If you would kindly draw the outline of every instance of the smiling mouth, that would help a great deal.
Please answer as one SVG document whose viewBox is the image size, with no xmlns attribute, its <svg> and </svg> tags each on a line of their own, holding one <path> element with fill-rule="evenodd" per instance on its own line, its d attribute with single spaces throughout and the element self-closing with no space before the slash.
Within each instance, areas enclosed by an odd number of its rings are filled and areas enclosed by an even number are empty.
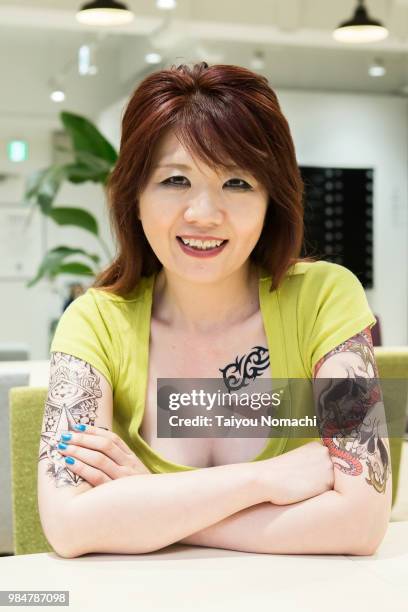
<svg viewBox="0 0 408 612">
<path fill-rule="evenodd" d="M 185 247 L 201 252 L 212 251 L 214 251 L 221 248 L 228 241 L 227 239 L 223 240 L 219 246 L 202 248 L 194 246 L 187 244 L 184 243 L 180 236 L 176 236 L 177 240 Z"/>
</svg>

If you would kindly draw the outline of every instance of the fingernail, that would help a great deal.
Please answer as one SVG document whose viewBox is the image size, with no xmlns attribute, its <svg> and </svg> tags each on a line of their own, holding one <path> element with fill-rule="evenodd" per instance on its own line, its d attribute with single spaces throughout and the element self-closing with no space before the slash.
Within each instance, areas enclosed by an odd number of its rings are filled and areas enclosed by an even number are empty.
<svg viewBox="0 0 408 612">
<path fill-rule="evenodd" d="M 62 440 L 67 441 L 71 440 L 72 436 L 71 432 L 66 434 L 62 434 L 61 436 Z"/>
<path fill-rule="evenodd" d="M 76 424 L 75 426 L 74 424 L 74 429 L 80 430 L 81 431 L 85 431 L 86 429 L 86 425 L 82 424 Z"/>
<path fill-rule="evenodd" d="M 67 456 L 69 457 L 65 457 L 65 462 L 69 464 L 73 464 L 75 463 L 75 459 L 71 457 Z"/>
<path fill-rule="evenodd" d="M 63 450 L 67 449 L 68 446 L 67 445 L 63 443 L 59 443 L 58 446 L 58 448 Z"/>
</svg>

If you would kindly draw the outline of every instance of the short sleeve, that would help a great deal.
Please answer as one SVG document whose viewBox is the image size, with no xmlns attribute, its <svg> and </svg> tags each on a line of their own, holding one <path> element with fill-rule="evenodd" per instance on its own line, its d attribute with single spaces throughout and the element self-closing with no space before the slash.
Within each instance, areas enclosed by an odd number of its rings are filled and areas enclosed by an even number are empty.
<svg viewBox="0 0 408 612">
<path fill-rule="evenodd" d="M 111 331 L 103 317 L 99 306 L 96 300 L 93 289 L 88 289 L 85 293 L 78 297 L 66 308 L 58 322 L 50 347 L 50 352 L 63 352 L 72 355 L 89 363 L 102 373 L 112 387 L 114 379 L 111 358 L 113 351 Z"/>
<path fill-rule="evenodd" d="M 326 354 L 340 344 L 369 326 L 371 327 L 376 323 L 376 319 L 369 306 L 363 286 L 355 274 L 343 266 L 330 262 L 320 261 L 311 264 L 305 274 L 299 294 L 297 312 L 299 341 L 305 368 L 311 378 L 316 363 Z"/>
</svg>

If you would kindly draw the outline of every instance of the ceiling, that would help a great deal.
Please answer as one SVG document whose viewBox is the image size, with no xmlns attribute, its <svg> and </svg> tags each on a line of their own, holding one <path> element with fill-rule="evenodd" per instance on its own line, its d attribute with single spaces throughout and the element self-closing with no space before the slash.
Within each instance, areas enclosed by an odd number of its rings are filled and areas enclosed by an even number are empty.
<svg viewBox="0 0 408 612">
<path fill-rule="evenodd" d="M 333 40 L 330 32 L 339 22 L 351 17 L 356 0 L 252 0 L 246 3 L 235 0 L 179 0 L 175 11 L 159 11 L 154 0 L 126 0 L 137 17 L 127 26 L 103 31 L 77 24 L 74 13 L 82 2 L 74 0 L 0 0 L 0 119 L 18 117 L 46 118 L 57 114 L 61 108 L 49 99 L 49 78 L 57 76 L 62 80 L 67 94 L 65 105 L 73 111 L 94 114 L 131 92 L 143 74 L 175 62 L 191 62 L 205 60 L 209 63 L 234 63 L 252 68 L 251 59 L 257 50 L 264 54 L 265 68 L 255 70 L 266 75 L 274 88 L 339 91 L 388 95 L 408 95 L 403 88 L 408 85 L 408 0 L 366 0 L 371 16 L 384 22 L 390 30 L 389 38 L 376 44 L 346 46 Z M 98 75 L 83 77 L 77 73 L 77 54 L 79 45 L 93 41 L 97 46 Z M 368 67 L 375 58 L 381 58 L 388 72 L 383 78 L 373 78 L 368 75 Z M 163 64 L 150 66 L 145 64 L 144 53 L 158 50 L 163 56 Z"/>
</svg>

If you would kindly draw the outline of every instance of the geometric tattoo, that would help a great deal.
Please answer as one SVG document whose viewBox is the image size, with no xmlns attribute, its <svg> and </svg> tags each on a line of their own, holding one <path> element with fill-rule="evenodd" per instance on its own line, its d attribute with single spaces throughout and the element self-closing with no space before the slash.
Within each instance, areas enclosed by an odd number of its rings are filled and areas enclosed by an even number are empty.
<svg viewBox="0 0 408 612">
<path fill-rule="evenodd" d="M 255 378 L 263 373 L 269 367 L 269 353 L 268 349 L 260 346 L 254 346 L 248 355 L 245 355 L 240 358 L 236 357 L 234 362 L 229 364 L 224 368 L 218 370 L 222 372 L 224 381 L 229 391 L 237 390 L 243 387 L 248 386 L 249 382 L 255 380 Z"/>
<path fill-rule="evenodd" d="M 384 433 L 384 409 L 378 371 L 375 360 L 370 328 L 366 329 L 336 347 L 316 363 L 313 380 L 320 432 L 323 442 L 329 449 L 335 468 L 346 474 L 358 476 L 364 471 L 363 461 L 365 465 L 366 482 L 378 493 L 385 493 L 387 481 L 391 474 L 391 465 L 388 438 L 379 433 L 379 429 Z"/>
<path fill-rule="evenodd" d="M 100 387 L 100 379 L 91 365 L 78 358 L 71 355 L 59 352 L 53 352 L 50 361 L 50 379 L 47 398 L 45 407 L 39 454 L 39 460 L 47 461 L 47 473 L 54 482 L 57 488 L 68 485 L 76 486 L 86 481 L 69 470 L 63 456 L 59 452 L 57 448 L 58 443 L 57 432 L 74 430 L 74 424 L 82 423 L 94 426 L 97 415 L 98 400 L 102 395 Z"/>
</svg>

